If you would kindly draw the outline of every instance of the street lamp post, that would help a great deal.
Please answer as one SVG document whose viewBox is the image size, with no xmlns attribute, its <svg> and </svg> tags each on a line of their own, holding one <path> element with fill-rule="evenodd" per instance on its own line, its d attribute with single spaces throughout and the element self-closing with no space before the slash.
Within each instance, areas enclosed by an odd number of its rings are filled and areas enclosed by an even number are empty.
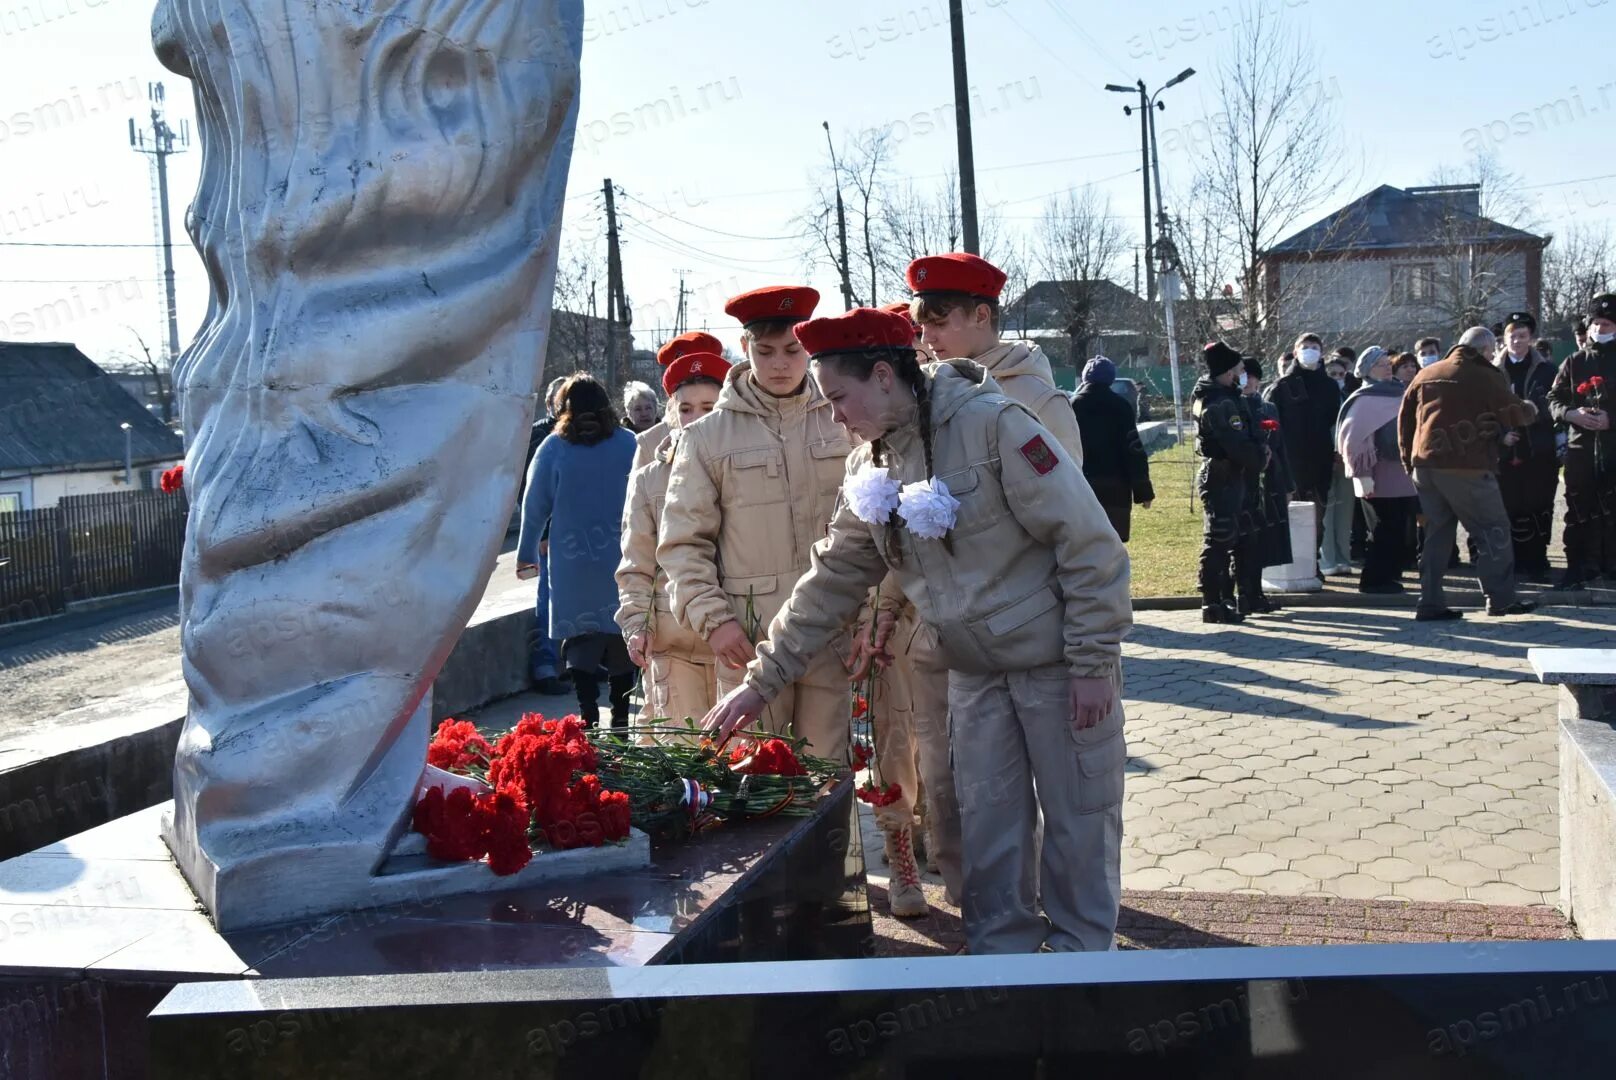
<svg viewBox="0 0 1616 1080">
<path fill-rule="evenodd" d="M 1162 193 L 1160 157 L 1155 135 L 1154 112 L 1165 107 L 1158 99 L 1162 92 L 1186 80 L 1195 74 L 1194 68 L 1186 68 L 1153 93 L 1148 92 L 1142 78 L 1134 88 L 1107 83 L 1105 89 L 1112 92 L 1137 93 L 1140 99 L 1142 148 L 1145 172 L 1145 230 L 1147 277 L 1147 299 L 1153 299 L 1155 288 L 1158 284 L 1164 307 L 1164 325 L 1166 330 L 1174 411 L 1175 433 L 1181 443 L 1183 438 L 1183 412 L 1179 362 L 1173 306 L 1178 297 L 1181 282 L 1175 245 L 1172 241 Z M 1154 163 L 1154 179 L 1156 210 L 1156 237 L 1153 244 L 1150 227 L 1150 196 L 1152 159 Z M 1124 106 L 1125 115 L 1131 115 L 1134 106 Z"/>
<path fill-rule="evenodd" d="M 124 422 L 119 425 L 124 434 L 124 483 L 128 485 L 132 484 L 132 434 L 131 423 Z"/>
</svg>

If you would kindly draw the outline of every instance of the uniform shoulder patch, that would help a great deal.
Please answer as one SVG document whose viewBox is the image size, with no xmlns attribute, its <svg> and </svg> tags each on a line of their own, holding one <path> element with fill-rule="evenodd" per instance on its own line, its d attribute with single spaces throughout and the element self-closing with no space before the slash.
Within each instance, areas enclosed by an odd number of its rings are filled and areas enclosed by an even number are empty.
<svg viewBox="0 0 1616 1080">
<path fill-rule="evenodd" d="M 1239 430 L 1244 427 L 1243 419 L 1237 414 L 1230 416 L 1229 423 L 1232 428 Z"/>
<path fill-rule="evenodd" d="M 1019 448 L 1022 455 L 1038 475 L 1046 475 L 1058 465 L 1058 458 L 1040 435 L 1034 437 Z"/>
</svg>

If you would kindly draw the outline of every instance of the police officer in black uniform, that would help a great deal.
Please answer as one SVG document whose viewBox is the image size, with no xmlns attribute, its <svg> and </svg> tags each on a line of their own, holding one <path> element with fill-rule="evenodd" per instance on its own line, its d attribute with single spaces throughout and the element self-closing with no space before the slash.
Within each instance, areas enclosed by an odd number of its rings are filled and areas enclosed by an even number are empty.
<svg viewBox="0 0 1616 1080">
<path fill-rule="evenodd" d="M 1234 593 L 1231 565 L 1240 534 L 1248 484 L 1253 486 L 1266 463 L 1261 433 L 1243 402 L 1237 382 L 1244 374 L 1241 354 L 1222 342 L 1212 342 L 1202 353 L 1207 369 L 1192 391 L 1192 414 L 1197 423 L 1196 447 L 1203 460 L 1198 485 L 1204 513 L 1204 533 L 1199 582 L 1203 600 L 1202 622 L 1236 624 L 1244 621 L 1228 600 Z"/>
<path fill-rule="evenodd" d="M 1616 423 L 1612 419 L 1616 406 L 1616 293 L 1595 296 L 1588 310 L 1588 336 L 1585 346 L 1562 362 L 1548 396 L 1553 420 L 1568 427 L 1569 437 L 1564 473 L 1567 509 L 1564 534 L 1567 568 L 1560 589 L 1577 589 L 1598 578 L 1616 582 Z"/>
</svg>

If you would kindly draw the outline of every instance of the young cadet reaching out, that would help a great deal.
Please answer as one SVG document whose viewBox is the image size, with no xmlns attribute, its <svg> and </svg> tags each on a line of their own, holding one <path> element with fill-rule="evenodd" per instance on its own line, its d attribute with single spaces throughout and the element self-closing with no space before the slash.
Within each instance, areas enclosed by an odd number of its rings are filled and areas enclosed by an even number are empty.
<svg viewBox="0 0 1616 1080">
<path fill-rule="evenodd" d="M 860 309 L 798 326 L 795 332 L 814 356 L 814 378 L 847 428 L 870 441 L 853 452 L 829 536 L 814 548 L 813 564 L 771 625 L 744 682 L 709 713 L 704 726 L 723 737 L 754 720 L 858 610 L 868 588 L 892 571 L 924 621 L 936 630 L 949 673 L 950 735 L 963 834 L 963 919 L 972 954 L 1111 949 L 1120 897 L 1120 835 L 1124 761 L 1120 644 L 1132 625 L 1127 554 L 1077 465 L 1025 408 L 992 389 L 977 366 L 959 361 L 920 368 L 907 321 L 883 311 Z M 1035 836 L 1040 810 L 1044 821 L 1041 865 Z"/>
</svg>

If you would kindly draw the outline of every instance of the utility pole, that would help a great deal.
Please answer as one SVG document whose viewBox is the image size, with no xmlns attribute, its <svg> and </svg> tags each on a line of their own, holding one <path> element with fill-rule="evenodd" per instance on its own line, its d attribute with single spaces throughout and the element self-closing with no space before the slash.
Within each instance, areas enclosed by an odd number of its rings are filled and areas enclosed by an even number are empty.
<svg viewBox="0 0 1616 1080">
<path fill-rule="evenodd" d="M 1147 302 L 1152 303 L 1156 300 L 1156 284 L 1154 268 L 1152 264 L 1153 252 L 1151 186 L 1151 146 L 1148 121 L 1150 105 L 1144 82 L 1140 79 L 1136 88 L 1109 83 L 1105 87 L 1108 91 L 1131 94 L 1137 92 L 1140 97 L 1141 146 L 1143 201 L 1143 217 Z M 1133 106 L 1124 106 L 1125 115 L 1132 115 Z"/>
<path fill-rule="evenodd" d="M 176 298 L 167 181 L 167 157 L 189 149 L 189 122 L 183 119 L 177 132 L 167 124 L 163 83 L 149 83 L 148 87 L 151 129 L 137 128 L 134 118 L 129 119 L 130 146 L 137 152 L 151 155 L 153 166 L 154 223 L 160 249 L 159 263 L 164 284 L 164 313 L 167 335 L 167 369 L 171 376 L 179 352 Z"/>
<path fill-rule="evenodd" d="M 606 384 L 615 393 L 618 383 L 619 370 L 616 334 L 620 318 L 627 328 L 626 300 L 623 295 L 622 266 L 612 181 L 607 177 L 603 185 L 607 225 L 608 259 L 606 349 Z"/>
<path fill-rule="evenodd" d="M 965 46 L 962 0 L 950 0 L 950 10 L 958 156 L 958 164 L 964 248 L 967 253 L 980 255 L 979 244 L 974 173 L 974 161 L 969 104 L 969 92 Z"/>
<path fill-rule="evenodd" d="M 684 273 L 681 269 L 678 290 L 678 300 L 673 329 L 672 336 L 682 335 L 686 330 L 686 290 Z"/>
<path fill-rule="evenodd" d="M 844 304 L 844 311 L 851 310 L 854 306 L 850 278 L 846 220 L 844 206 L 840 184 L 840 173 L 828 121 L 821 121 L 825 132 L 833 166 L 833 176 L 836 194 L 836 207 L 839 247 L 839 261 L 840 281 Z"/>
</svg>

